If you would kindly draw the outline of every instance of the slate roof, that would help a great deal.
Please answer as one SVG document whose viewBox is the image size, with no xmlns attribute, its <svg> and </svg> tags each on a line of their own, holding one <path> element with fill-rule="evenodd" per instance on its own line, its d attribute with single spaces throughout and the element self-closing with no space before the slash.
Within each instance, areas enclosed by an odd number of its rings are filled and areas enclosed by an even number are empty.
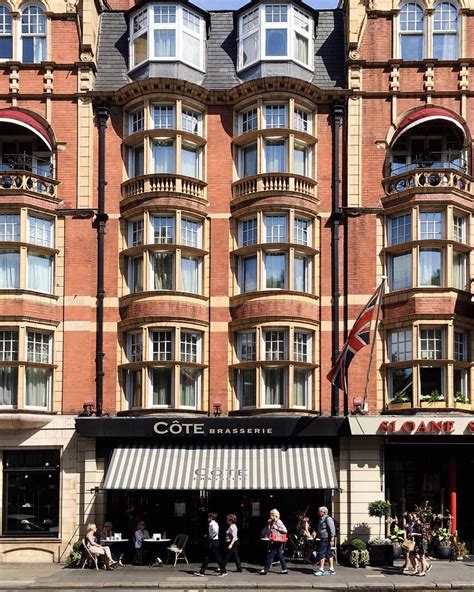
<svg viewBox="0 0 474 592">
<path fill-rule="evenodd" d="M 100 25 L 97 64 L 97 75 L 94 90 L 99 91 L 115 91 L 131 81 L 127 73 L 128 51 L 128 36 L 126 12 L 102 12 Z M 234 20 L 235 12 L 225 11 L 210 11 L 210 28 L 207 49 L 207 65 L 202 87 L 212 90 L 225 90 L 235 87 L 241 83 L 236 71 L 237 61 L 237 41 Z M 343 11 L 337 10 L 314 11 L 314 15 L 317 22 L 316 28 L 314 73 L 312 82 L 322 89 L 345 88 L 344 35 Z"/>
</svg>

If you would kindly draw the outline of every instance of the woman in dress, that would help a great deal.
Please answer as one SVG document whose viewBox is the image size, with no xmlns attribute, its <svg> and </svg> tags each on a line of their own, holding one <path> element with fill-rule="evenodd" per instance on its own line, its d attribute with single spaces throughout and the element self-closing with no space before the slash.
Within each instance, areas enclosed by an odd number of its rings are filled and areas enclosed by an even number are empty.
<svg viewBox="0 0 474 592">
<path fill-rule="evenodd" d="M 90 523 L 87 527 L 87 532 L 85 537 L 85 541 L 88 551 L 93 555 L 104 556 L 105 565 L 107 570 L 112 570 L 112 566 L 118 563 L 112 559 L 111 552 L 109 547 L 102 547 L 95 539 L 95 534 L 97 531 L 97 527 L 95 523 Z"/>
</svg>

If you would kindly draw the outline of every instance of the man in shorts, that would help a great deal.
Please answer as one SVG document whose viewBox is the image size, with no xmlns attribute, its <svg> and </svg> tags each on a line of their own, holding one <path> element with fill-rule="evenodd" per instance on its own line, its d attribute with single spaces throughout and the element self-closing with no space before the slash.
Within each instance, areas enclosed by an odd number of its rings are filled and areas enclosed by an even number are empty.
<svg viewBox="0 0 474 592">
<path fill-rule="evenodd" d="M 318 509 L 319 520 L 316 529 L 316 538 L 319 542 L 319 549 L 316 557 L 316 561 L 319 561 L 319 567 L 314 573 L 315 576 L 331 575 L 335 575 L 334 563 L 334 559 L 331 547 L 335 545 L 336 541 L 336 531 L 334 519 L 328 515 L 328 508 L 323 506 Z M 324 569 L 324 564 L 326 559 L 328 560 L 329 566 L 328 573 Z"/>
</svg>

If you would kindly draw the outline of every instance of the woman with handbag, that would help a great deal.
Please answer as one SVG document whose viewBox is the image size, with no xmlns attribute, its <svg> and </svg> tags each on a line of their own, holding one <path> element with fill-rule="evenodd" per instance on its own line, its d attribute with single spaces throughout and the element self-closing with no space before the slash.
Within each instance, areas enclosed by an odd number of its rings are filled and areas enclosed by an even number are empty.
<svg viewBox="0 0 474 592">
<path fill-rule="evenodd" d="M 272 509 L 270 512 L 270 517 L 268 521 L 268 525 L 265 530 L 265 533 L 269 541 L 269 545 L 265 565 L 263 569 L 259 573 L 259 575 L 266 575 L 271 567 L 271 566 L 276 556 L 280 562 L 281 568 L 281 574 L 288 574 L 285 558 L 283 552 L 284 543 L 287 541 L 287 529 L 280 519 L 280 514 L 277 509 Z"/>
<path fill-rule="evenodd" d="M 413 513 L 413 519 L 414 523 L 411 535 L 415 543 L 414 548 L 410 553 L 410 559 L 415 569 L 414 573 L 411 575 L 417 575 L 421 577 L 425 576 L 431 569 L 432 565 L 428 562 L 426 558 L 428 543 L 428 530 L 425 524 L 421 522 L 420 517 L 418 513 Z M 420 561 L 421 570 L 416 570 L 416 560 Z"/>
<path fill-rule="evenodd" d="M 410 552 L 414 550 L 415 543 L 413 539 L 412 534 L 414 524 L 412 512 L 407 515 L 407 521 L 405 525 L 405 539 L 402 543 L 402 550 L 405 557 L 405 561 L 403 567 L 403 573 L 410 573 L 410 565 L 415 573 L 417 572 L 416 557 L 410 557 Z"/>
</svg>

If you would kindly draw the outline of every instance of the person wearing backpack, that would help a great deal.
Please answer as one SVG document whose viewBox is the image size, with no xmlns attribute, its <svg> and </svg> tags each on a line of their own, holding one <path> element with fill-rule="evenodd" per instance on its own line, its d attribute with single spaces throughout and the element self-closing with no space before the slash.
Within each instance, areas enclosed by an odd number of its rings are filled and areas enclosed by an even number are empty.
<svg viewBox="0 0 474 592">
<path fill-rule="evenodd" d="M 281 567 L 281 574 L 288 574 L 285 558 L 283 552 L 284 543 L 287 541 L 287 528 L 280 519 L 280 514 L 277 509 L 270 510 L 270 517 L 268 521 L 268 525 L 264 530 L 265 537 L 270 541 L 264 568 L 259 573 L 259 575 L 266 575 L 271 567 L 274 559 L 278 557 Z"/>
<path fill-rule="evenodd" d="M 319 520 L 316 529 L 316 539 L 319 543 L 319 547 L 316 560 L 319 560 L 319 567 L 314 573 L 315 576 L 331 575 L 335 575 L 334 563 L 334 559 L 331 547 L 335 545 L 336 541 L 336 528 L 334 519 L 328 515 L 328 508 L 323 506 L 318 509 Z M 329 571 L 325 573 L 324 564 L 327 558 L 329 565 Z"/>
</svg>

